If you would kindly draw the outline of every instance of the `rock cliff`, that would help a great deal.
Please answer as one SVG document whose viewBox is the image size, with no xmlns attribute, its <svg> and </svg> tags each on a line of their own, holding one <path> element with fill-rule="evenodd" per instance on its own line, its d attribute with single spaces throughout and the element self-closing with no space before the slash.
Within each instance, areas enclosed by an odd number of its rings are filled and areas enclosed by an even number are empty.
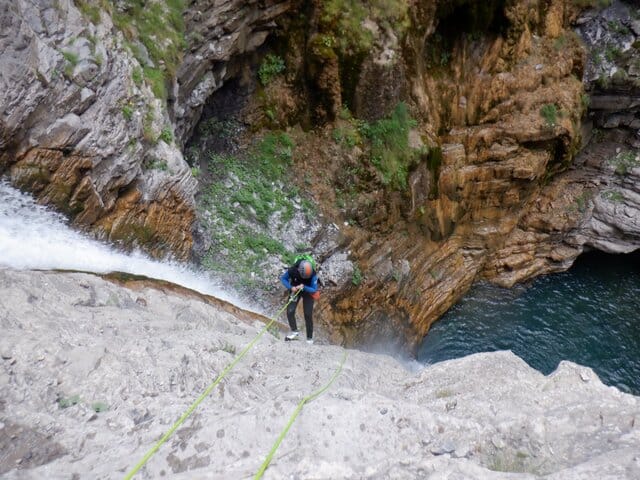
<svg viewBox="0 0 640 480">
<path fill-rule="evenodd" d="M 342 211 L 350 225 L 345 229 L 353 259 L 363 273 L 361 285 L 344 287 L 323 310 L 334 328 L 334 340 L 346 343 L 374 343 L 392 338 L 411 347 L 476 279 L 484 278 L 506 287 L 538 275 L 567 269 L 585 248 L 620 253 L 638 249 L 638 140 L 637 11 L 630 3 L 614 2 L 607 7 L 580 10 L 574 2 L 503 3 L 490 1 L 481 7 L 470 2 L 447 5 L 428 1 L 409 13 L 410 27 L 393 29 L 398 39 L 388 32 L 378 34 L 353 81 L 359 86 L 354 98 L 346 97 L 344 68 L 349 65 L 337 47 L 337 63 L 324 65 L 343 81 L 339 101 L 348 101 L 356 117 L 373 118 L 385 107 L 377 87 L 391 76 L 397 88 L 383 95 L 408 101 L 411 114 L 417 119 L 419 138 L 414 143 L 422 154 L 410 167 L 405 189 L 395 188 L 370 164 L 377 159 L 348 145 L 337 150 L 346 159 L 338 163 L 329 158 L 337 154 L 328 148 L 323 157 L 335 183 L 355 194 Z M 345 170 L 360 172 L 358 176 L 345 174 Z"/>
<path fill-rule="evenodd" d="M 143 284 L 127 289 L 89 274 L 0 270 L 0 291 L 0 475 L 6 479 L 69 478 L 122 478 L 263 326 L 255 316 L 210 303 L 201 297 Z M 535 371 L 509 352 L 480 354 L 427 367 L 410 368 L 387 356 L 351 351 L 337 380 L 323 395 L 305 406 L 278 450 L 264 478 L 365 479 L 401 478 L 532 479 L 566 480 L 590 478 L 633 479 L 640 477 L 640 403 L 638 398 L 603 385 L 590 369 L 563 361 L 549 377 Z M 253 476 L 301 398 L 328 382 L 345 352 L 341 347 L 287 343 L 267 333 L 152 458 L 135 478 L 249 478 Z"/>
<path fill-rule="evenodd" d="M 322 2 L 152 1 L 144 9 L 138 1 L 17 1 L 0 5 L 3 118 L 0 127 L 0 173 L 7 172 L 12 182 L 68 214 L 74 223 L 110 240 L 140 246 L 158 256 L 193 257 L 207 268 L 231 270 L 224 273 L 259 292 L 265 303 L 277 303 L 274 278 L 298 245 L 313 248 L 329 281 L 318 314 L 335 342 L 351 345 L 393 340 L 411 350 L 433 323 L 480 277 L 507 286 L 540 274 L 566 269 L 586 247 L 625 253 L 638 247 L 638 63 L 639 21 L 632 3 L 541 1 L 442 1 Z M 202 152 L 184 161 L 185 146 Z M 228 155 L 240 153 L 234 164 Z"/>
<path fill-rule="evenodd" d="M 591 10 L 577 18 L 578 30 L 588 50 L 584 80 L 589 97 L 589 113 L 583 124 L 584 146 L 569 170 L 553 179 L 542 190 L 502 249 L 495 253 L 484 274 L 497 283 L 508 286 L 536 275 L 566 269 L 583 250 L 593 248 L 612 253 L 629 253 L 639 247 L 638 224 L 640 209 L 638 190 L 640 132 L 638 119 L 640 103 L 640 73 L 637 69 L 640 26 L 637 10 L 625 3 L 614 2 L 612 6 L 599 13 Z"/>
<path fill-rule="evenodd" d="M 1 37 L 0 70 L 2 78 L 0 138 L 0 173 L 7 172 L 13 184 L 34 193 L 41 202 L 51 204 L 72 218 L 74 223 L 123 246 L 138 245 L 157 256 L 174 255 L 184 260 L 190 256 L 197 184 L 179 149 L 196 120 L 204 100 L 226 79 L 225 72 L 233 70 L 228 61 L 258 47 L 265 40 L 272 18 L 289 8 L 286 2 L 263 8 L 250 2 L 194 2 L 183 21 L 181 5 L 176 13 L 175 2 L 153 2 L 144 9 L 135 2 L 59 1 L 19 1 L 0 4 Z M 184 21 L 190 35 L 185 40 Z M 182 52 L 188 39 L 188 52 Z"/>
</svg>

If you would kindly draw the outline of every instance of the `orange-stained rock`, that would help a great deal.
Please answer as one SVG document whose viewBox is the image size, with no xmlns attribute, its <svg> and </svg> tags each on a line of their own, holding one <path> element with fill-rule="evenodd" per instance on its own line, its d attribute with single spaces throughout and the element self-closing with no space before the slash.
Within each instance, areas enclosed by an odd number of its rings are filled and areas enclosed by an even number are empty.
<svg viewBox="0 0 640 480">
<path fill-rule="evenodd" d="M 510 24 L 504 35 L 487 35 L 474 42 L 459 37 L 453 44 L 448 65 L 427 67 L 421 60 L 429 46 L 429 37 L 407 38 L 410 54 L 404 56 L 408 78 L 413 110 L 427 139 L 435 133 L 443 158 L 436 171 L 421 163 L 410 173 L 407 192 L 377 196 L 373 214 L 355 215 L 361 227 L 348 231 L 353 240 L 350 247 L 364 276 L 361 284 L 336 293 L 330 304 L 322 305 L 320 317 L 334 329 L 334 339 L 346 343 L 377 343 L 381 338 L 414 347 L 435 320 L 466 292 L 473 282 L 482 276 L 505 286 L 569 264 L 582 250 L 553 242 L 553 229 L 568 230 L 581 216 L 565 210 L 565 204 L 575 200 L 574 184 L 546 188 L 550 197 L 540 195 L 549 179 L 569 166 L 579 146 L 582 84 L 577 75 L 583 67 L 585 54 L 568 27 L 568 14 L 561 0 L 550 2 L 517 2 L 504 8 Z M 544 118 L 540 109 L 555 107 L 555 117 Z M 562 48 L 555 47 L 560 36 L 568 39 Z"/>
</svg>

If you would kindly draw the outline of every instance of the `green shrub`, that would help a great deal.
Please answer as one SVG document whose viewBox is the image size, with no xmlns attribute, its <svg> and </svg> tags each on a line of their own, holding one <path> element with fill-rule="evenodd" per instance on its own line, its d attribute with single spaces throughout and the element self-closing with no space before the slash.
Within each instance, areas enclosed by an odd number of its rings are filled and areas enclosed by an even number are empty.
<svg viewBox="0 0 640 480">
<path fill-rule="evenodd" d="M 268 132 L 260 141 L 252 156 L 259 165 L 262 173 L 267 178 L 271 180 L 281 179 L 291 165 L 294 145 L 291 139 L 286 133 L 279 132 Z"/>
<path fill-rule="evenodd" d="M 617 20 L 609 20 L 607 23 L 609 29 L 621 35 L 628 35 L 630 32 L 629 28 Z"/>
<path fill-rule="evenodd" d="M 125 119 L 128 121 L 132 119 L 134 110 L 133 109 L 130 105 L 126 105 L 122 107 L 122 113 Z"/>
<path fill-rule="evenodd" d="M 640 163 L 637 158 L 635 153 L 631 151 L 624 151 L 617 154 L 616 156 L 609 160 L 609 163 L 615 167 L 615 173 L 619 175 L 625 175 L 631 170 L 636 167 L 640 166 Z"/>
<path fill-rule="evenodd" d="M 77 54 L 73 52 L 69 51 L 63 51 L 61 52 L 66 61 L 70 63 L 71 65 L 76 66 L 79 62 L 79 58 Z"/>
<path fill-rule="evenodd" d="M 164 127 L 166 128 L 163 128 L 159 136 L 159 140 L 165 141 L 164 142 L 169 145 L 172 144 L 174 139 L 172 130 L 168 127 Z"/>
<path fill-rule="evenodd" d="M 321 3 L 322 9 L 320 18 L 323 29 L 333 35 L 323 35 L 322 41 L 325 46 L 330 49 L 336 48 L 339 53 L 344 56 L 356 56 L 368 52 L 373 45 L 374 38 L 370 30 L 361 26 L 368 17 L 374 21 L 384 29 L 392 29 L 398 36 L 402 36 L 409 28 L 408 2 L 401 0 L 327 0 Z"/>
<path fill-rule="evenodd" d="M 168 170 L 168 165 L 166 160 L 160 159 L 153 159 L 147 163 L 147 168 L 151 170 L 155 170 L 166 171 Z"/>
<path fill-rule="evenodd" d="M 605 199 L 615 203 L 619 203 L 624 201 L 624 196 L 620 191 L 614 190 L 607 190 L 609 191 L 602 192 L 601 196 Z"/>
<path fill-rule="evenodd" d="M 153 124 L 155 116 L 155 110 L 151 104 L 146 112 L 143 119 L 143 139 L 150 143 L 155 143 L 157 140 L 154 135 L 154 131 Z"/>
<path fill-rule="evenodd" d="M 390 117 L 379 120 L 372 124 L 362 124 L 359 131 L 370 141 L 370 158 L 372 163 L 381 174 L 383 184 L 395 189 L 402 190 L 406 188 L 409 169 L 417 160 L 419 152 L 409 146 L 408 136 L 410 129 L 417 124 L 410 116 L 406 104 L 399 103 Z"/>
<path fill-rule="evenodd" d="M 92 5 L 90 1 L 86 0 L 74 0 L 75 5 L 79 9 L 83 16 L 87 18 L 93 23 L 97 25 L 99 24 L 101 19 L 100 12 L 100 7 L 96 5 Z"/>
<path fill-rule="evenodd" d="M 73 52 L 69 51 L 61 51 L 62 54 L 67 63 L 66 64 L 63 69 L 64 73 L 68 78 L 72 77 L 75 66 L 79 63 L 79 58 L 77 54 Z"/>
<path fill-rule="evenodd" d="M 259 69 L 258 74 L 260 81 L 263 86 L 267 86 L 272 80 L 276 76 L 281 73 L 285 70 L 285 65 L 284 61 L 281 57 L 272 54 L 268 54 L 263 61 Z"/>
<path fill-rule="evenodd" d="M 615 62 L 615 60 L 621 56 L 622 52 L 617 46 L 608 45 L 605 47 L 604 54 L 605 58 L 610 62 Z"/>
<path fill-rule="evenodd" d="M 165 74 L 161 70 L 154 68 L 148 67 L 144 67 L 143 72 L 145 78 L 152 91 L 157 98 L 161 99 L 166 100 L 167 96 L 166 85 L 166 81 Z"/>
<path fill-rule="evenodd" d="M 139 86 L 141 85 L 144 78 L 142 69 L 138 67 L 135 67 L 132 71 L 131 78 L 135 85 Z"/>
<path fill-rule="evenodd" d="M 363 279 L 362 273 L 358 265 L 356 263 L 354 266 L 352 277 L 352 283 L 354 286 L 358 286 L 362 283 Z"/>
<path fill-rule="evenodd" d="M 196 178 L 200 177 L 201 173 L 200 167 L 194 166 L 192 167 L 191 168 L 191 173 L 194 178 Z"/>
<path fill-rule="evenodd" d="M 99 413 L 104 412 L 109 410 L 109 408 L 107 404 L 103 402 L 94 402 L 91 406 L 94 411 L 94 412 Z"/>
<path fill-rule="evenodd" d="M 113 11 L 112 16 L 114 24 L 123 34 L 128 41 L 129 49 L 142 65 L 143 59 L 137 49 L 131 47 L 133 42 L 138 41 L 144 45 L 156 68 L 145 66 L 144 77 L 149 83 L 154 93 L 158 98 L 166 99 L 165 82 L 174 78 L 187 44 L 185 37 L 185 27 L 183 17 L 183 13 L 185 9 L 184 0 L 167 0 L 155 2 L 144 2 L 140 0 L 124 0 L 119 8 Z"/>
<path fill-rule="evenodd" d="M 544 118 L 545 122 L 548 127 L 553 127 L 556 125 L 558 112 L 557 108 L 555 104 L 544 104 L 540 110 L 540 115 Z"/>
<path fill-rule="evenodd" d="M 60 409 L 63 409 L 68 408 L 77 404 L 81 401 L 79 395 L 73 395 L 73 396 L 66 398 L 68 397 L 62 397 L 58 399 L 58 405 Z"/>
<path fill-rule="evenodd" d="M 356 128 L 349 126 L 345 127 L 338 127 L 333 130 L 332 136 L 334 140 L 338 145 L 342 145 L 348 148 L 352 148 L 357 145 L 361 143 L 361 139 L 358 131 Z"/>
</svg>

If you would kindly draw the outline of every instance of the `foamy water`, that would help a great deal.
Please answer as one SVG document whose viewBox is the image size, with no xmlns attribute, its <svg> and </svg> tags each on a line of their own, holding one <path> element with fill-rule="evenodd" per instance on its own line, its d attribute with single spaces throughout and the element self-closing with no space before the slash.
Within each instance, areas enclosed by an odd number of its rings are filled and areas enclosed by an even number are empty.
<svg viewBox="0 0 640 480">
<path fill-rule="evenodd" d="M 206 273 L 197 271 L 191 266 L 174 262 L 156 261 L 139 252 L 123 253 L 106 244 L 99 242 L 71 229 L 65 217 L 43 206 L 37 204 L 31 196 L 11 187 L 6 180 L 0 178 L 0 266 L 17 269 L 58 270 L 73 270 L 99 273 L 122 272 L 168 281 L 194 290 L 204 294 L 212 295 L 235 304 L 243 308 L 252 310 L 237 298 L 222 289 L 220 285 Z"/>
</svg>

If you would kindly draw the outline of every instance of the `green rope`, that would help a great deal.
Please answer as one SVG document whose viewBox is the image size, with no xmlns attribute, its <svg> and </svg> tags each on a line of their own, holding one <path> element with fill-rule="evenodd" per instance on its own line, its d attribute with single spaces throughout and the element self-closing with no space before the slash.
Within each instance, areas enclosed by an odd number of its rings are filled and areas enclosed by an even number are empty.
<svg viewBox="0 0 640 480">
<path fill-rule="evenodd" d="M 260 480 L 268 467 L 276 451 L 305 404 L 315 399 L 328 389 L 339 375 L 347 358 L 347 352 L 345 351 L 339 366 L 327 384 L 310 395 L 304 398 L 300 401 L 285 427 L 280 434 L 264 461 L 260 468 L 254 477 L 254 480 Z"/>
<path fill-rule="evenodd" d="M 124 480 L 130 480 L 146 463 L 176 430 L 193 412 L 197 407 L 244 356 L 255 344 L 276 320 L 277 318 L 298 295 L 299 291 L 292 295 L 287 302 L 263 328 L 256 336 L 235 358 L 222 372 L 192 404 L 155 445 L 148 451 L 142 459 L 124 478 Z"/>
</svg>

